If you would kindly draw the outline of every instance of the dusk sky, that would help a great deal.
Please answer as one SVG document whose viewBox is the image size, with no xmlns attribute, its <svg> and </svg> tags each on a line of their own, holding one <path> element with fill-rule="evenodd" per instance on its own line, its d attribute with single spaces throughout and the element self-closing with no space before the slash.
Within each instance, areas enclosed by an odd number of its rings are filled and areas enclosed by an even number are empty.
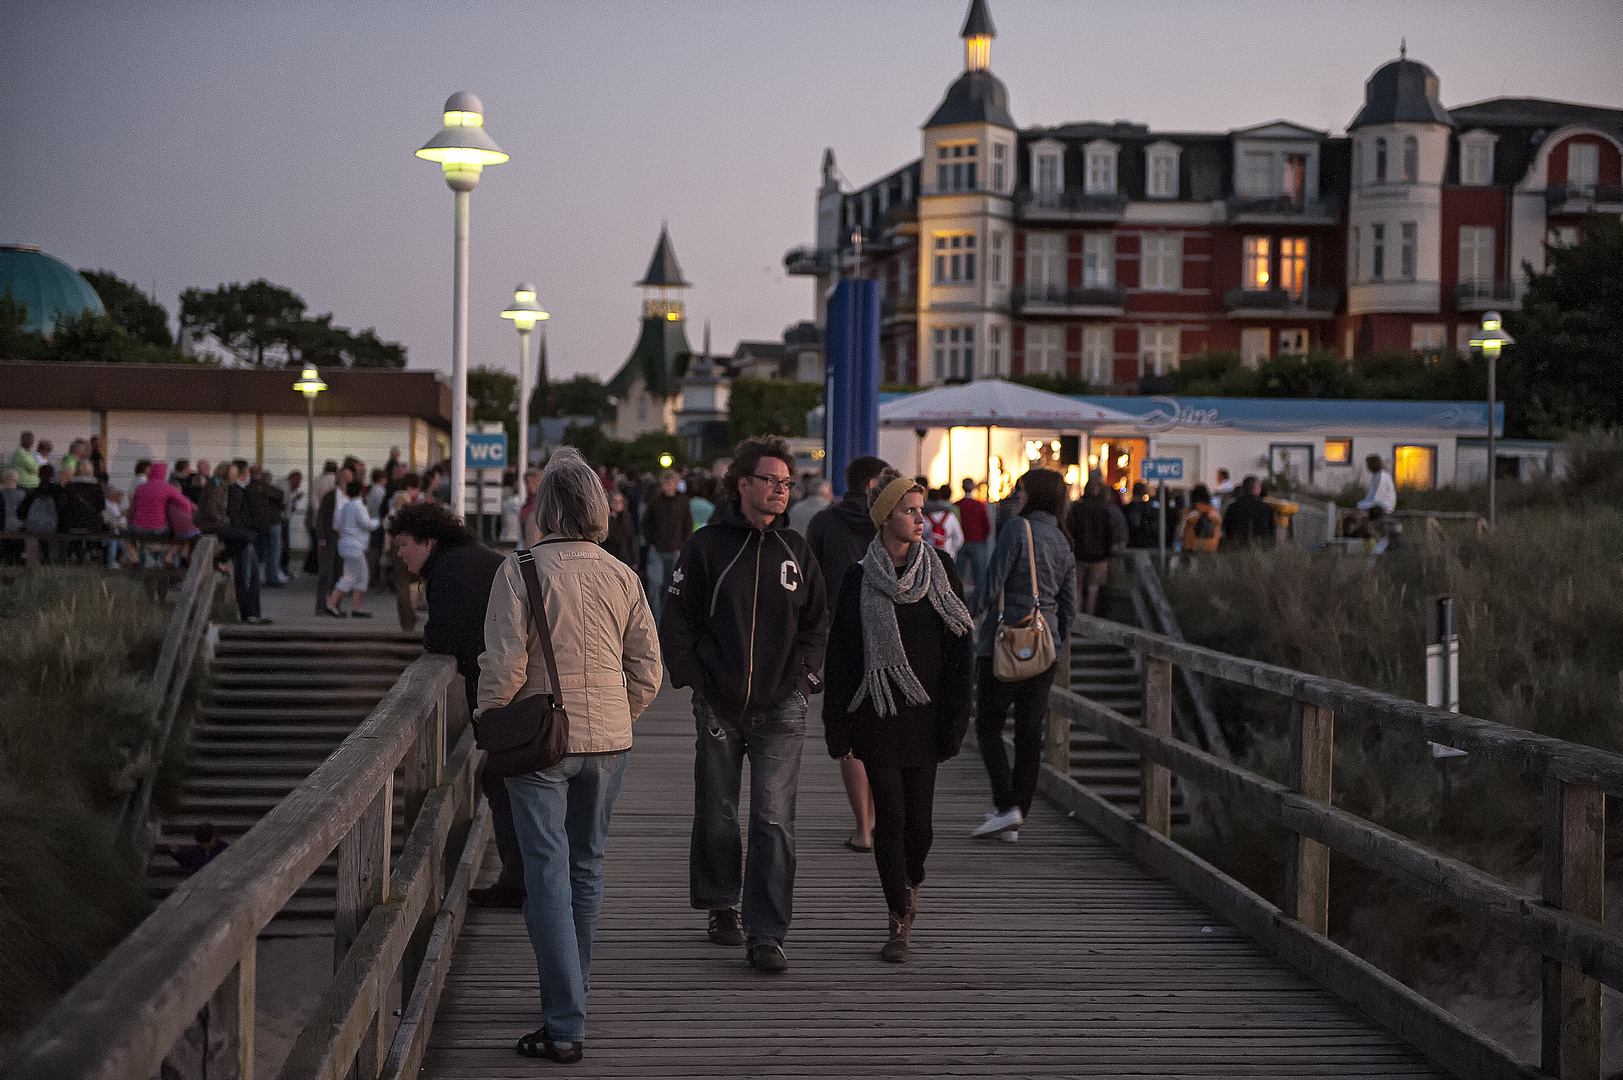
<svg viewBox="0 0 1623 1080">
<path fill-rule="evenodd" d="M 784 250 L 813 239 L 813 199 L 823 147 L 833 146 L 842 172 L 860 186 L 918 155 L 920 126 L 963 65 L 958 33 L 967 0 L 512 3 L 241 3 L 0 0 L 0 89 L 9 129 L 0 146 L 0 242 L 34 244 L 80 268 L 105 268 L 150 289 L 174 312 L 181 289 L 265 277 L 296 290 L 316 312 L 408 345 L 411 367 L 449 369 L 452 198 L 436 166 L 412 155 L 439 128 L 443 99 L 464 88 L 483 97 L 487 128 L 513 160 L 488 169 L 472 200 L 471 363 L 515 369 L 516 334 L 498 315 L 518 280 L 533 279 L 553 319 L 548 332 L 552 374 L 612 375 L 636 340 L 640 278 L 664 219 L 688 280 L 689 337 L 696 349 L 709 318 L 716 352 L 730 352 L 738 338 L 771 339 L 812 312 L 812 284 L 782 272 Z M 1021 125 L 1127 118 L 1163 130 L 1227 131 L 1280 117 L 1340 134 L 1360 105 L 1364 80 L 1400 46 L 1438 71 L 1445 105 L 1522 95 L 1623 108 L 1623 0 L 1372 0 L 1360 3 L 1182 0 L 991 0 L 998 35 L 991 58 Z"/>
</svg>

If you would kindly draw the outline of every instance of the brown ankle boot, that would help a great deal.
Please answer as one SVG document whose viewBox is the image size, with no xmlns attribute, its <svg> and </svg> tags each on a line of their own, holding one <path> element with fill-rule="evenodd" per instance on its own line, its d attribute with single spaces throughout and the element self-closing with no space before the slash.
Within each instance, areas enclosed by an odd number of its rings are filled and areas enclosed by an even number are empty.
<svg viewBox="0 0 1623 1080">
<path fill-rule="evenodd" d="M 894 963 L 904 962 L 907 958 L 910 945 L 910 931 L 913 918 L 913 912 L 902 913 L 890 912 L 889 917 L 889 939 L 881 951 L 881 957 L 886 961 Z"/>
</svg>

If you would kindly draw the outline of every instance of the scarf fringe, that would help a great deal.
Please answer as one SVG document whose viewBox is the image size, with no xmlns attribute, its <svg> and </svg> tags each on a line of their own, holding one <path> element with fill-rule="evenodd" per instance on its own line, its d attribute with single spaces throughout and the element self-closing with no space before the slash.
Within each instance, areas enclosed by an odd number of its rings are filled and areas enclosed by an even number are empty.
<svg viewBox="0 0 1623 1080">
<path fill-rule="evenodd" d="M 865 697 L 872 699 L 876 711 L 882 716 L 895 713 L 899 710 L 893 699 L 890 684 L 894 683 L 901 692 L 907 704 L 916 706 L 927 704 L 932 700 L 909 665 L 904 664 L 871 670 L 866 672 L 847 712 L 855 712 L 860 706 Z"/>
</svg>

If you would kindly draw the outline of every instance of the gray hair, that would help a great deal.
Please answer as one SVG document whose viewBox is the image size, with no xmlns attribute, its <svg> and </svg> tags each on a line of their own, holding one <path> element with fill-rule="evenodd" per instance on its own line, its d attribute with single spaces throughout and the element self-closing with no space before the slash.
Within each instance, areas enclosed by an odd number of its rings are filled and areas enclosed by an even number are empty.
<svg viewBox="0 0 1623 1080">
<path fill-rule="evenodd" d="M 572 538 L 600 542 L 607 538 L 610 513 L 608 502 L 601 481 L 576 449 L 562 446 L 552 454 L 543 472 L 536 498 L 536 522 L 543 535 L 556 534 Z"/>
</svg>

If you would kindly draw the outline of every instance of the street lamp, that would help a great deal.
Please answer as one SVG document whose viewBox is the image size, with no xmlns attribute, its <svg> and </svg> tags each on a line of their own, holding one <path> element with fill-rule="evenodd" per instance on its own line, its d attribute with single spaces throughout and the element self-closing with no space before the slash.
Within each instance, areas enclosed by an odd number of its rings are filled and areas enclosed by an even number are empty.
<svg viewBox="0 0 1623 1080">
<path fill-rule="evenodd" d="M 528 377 L 529 335 L 537 323 L 549 319 L 550 315 L 536 303 L 537 288 L 531 283 L 521 283 L 516 287 L 513 303 L 500 313 L 502 318 L 513 320 L 520 337 L 518 440 L 519 485 L 522 490 L 524 472 L 528 466 L 529 381 Z"/>
<path fill-rule="evenodd" d="M 307 532 L 313 532 L 314 503 L 310 494 L 315 480 L 314 465 L 313 412 L 316 396 L 327 388 L 327 384 L 321 379 L 316 367 L 307 363 L 293 388 L 305 396 L 307 404 L 307 470 L 303 486 L 305 491 Z"/>
<path fill-rule="evenodd" d="M 1479 334 L 1468 342 L 1471 347 L 1481 349 L 1488 361 L 1488 401 L 1489 407 L 1487 445 L 1488 468 L 1487 473 L 1488 524 L 1491 529 L 1496 525 L 1496 459 L 1494 414 L 1496 399 L 1496 363 L 1503 346 L 1514 343 L 1514 339 L 1503 331 L 1501 315 L 1496 310 L 1484 313 Z"/>
<path fill-rule="evenodd" d="M 416 152 L 416 156 L 441 163 L 446 182 L 454 193 L 453 298 L 451 494 L 453 509 L 459 518 L 465 513 L 467 394 L 469 199 L 485 165 L 503 163 L 510 160 L 483 128 L 483 106 L 478 96 L 466 91 L 454 94 L 445 102 L 442 130 Z"/>
</svg>

